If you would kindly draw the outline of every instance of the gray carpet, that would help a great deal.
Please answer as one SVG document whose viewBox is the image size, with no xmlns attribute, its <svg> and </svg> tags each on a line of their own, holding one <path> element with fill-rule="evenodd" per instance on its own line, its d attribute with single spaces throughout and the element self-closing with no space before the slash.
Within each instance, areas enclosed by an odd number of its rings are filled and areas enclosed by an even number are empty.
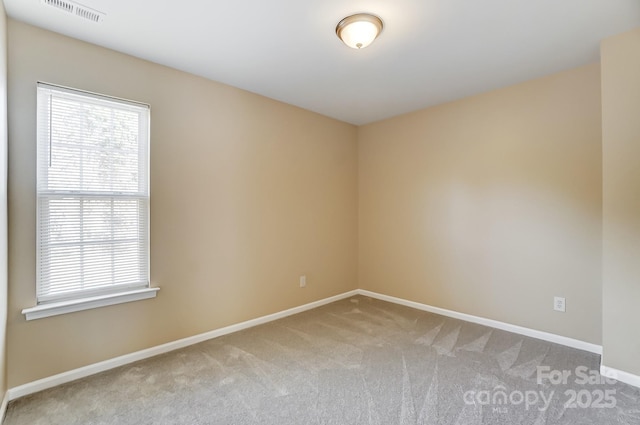
<svg viewBox="0 0 640 425">
<path fill-rule="evenodd" d="M 640 390 L 620 383 L 582 383 L 587 372 L 599 370 L 599 356 L 530 338 L 363 297 L 354 297 L 304 313 L 106 372 L 11 402 L 5 420 L 6 425 L 73 424 L 278 424 L 421 424 L 454 425 L 494 424 L 640 424 Z M 572 373 L 564 382 L 551 381 L 556 375 L 539 376 L 539 367 Z"/>
</svg>

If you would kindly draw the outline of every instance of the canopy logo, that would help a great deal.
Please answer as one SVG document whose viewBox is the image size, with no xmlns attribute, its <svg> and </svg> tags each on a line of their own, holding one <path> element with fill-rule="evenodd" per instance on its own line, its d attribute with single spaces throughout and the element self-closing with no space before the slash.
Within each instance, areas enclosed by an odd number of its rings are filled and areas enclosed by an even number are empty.
<svg viewBox="0 0 640 425">
<path fill-rule="evenodd" d="M 566 409 L 587 408 L 614 408 L 617 404 L 615 388 L 603 388 L 603 386 L 616 384 L 615 380 L 604 377 L 598 371 L 592 370 L 584 366 L 578 367 L 574 370 L 553 370 L 547 366 L 538 366 L 537 371 L 537 383 L 543 390 L 530 390 L 524 391 L 516 390 L 508 392 L 506 387 L 499 385 L 492 390 L 470 390 L 465 392 L 463 396 L 465 404 L 479 406 L 491 406 L 495 412 L 506 413 L 509 406 L 523 406 L 527 411 L 534 408 L 544 412 L 548 409 L 556 395 L 562 394 L 564 397 L 561 401 Z M 572 386 L 562 391 L 562 386 Z M 549 390 L 544 390 L 552 386 L 557 388 Z"/>
</svg>

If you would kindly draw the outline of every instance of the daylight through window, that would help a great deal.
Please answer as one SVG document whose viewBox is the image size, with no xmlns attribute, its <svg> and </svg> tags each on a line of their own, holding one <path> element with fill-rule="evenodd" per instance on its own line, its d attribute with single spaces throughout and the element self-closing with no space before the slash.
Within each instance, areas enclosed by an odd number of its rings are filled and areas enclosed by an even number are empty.
<svg viewBox="0 0 640 425">
<path fill-rule="evenodd" d="M 37 202 L 38 234 L 37 303 L 67 300 L 120 292 L 149 287 L 149 169 L 149 107 L 142 104 L 40 83 L 37 90 Z"/>
</svg>

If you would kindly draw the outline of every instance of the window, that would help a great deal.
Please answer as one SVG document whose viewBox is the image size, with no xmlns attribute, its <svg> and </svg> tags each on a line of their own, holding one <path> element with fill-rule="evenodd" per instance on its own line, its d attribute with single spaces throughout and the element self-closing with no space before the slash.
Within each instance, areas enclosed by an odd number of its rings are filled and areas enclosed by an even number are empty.
<svg viewBox="0 0 640 425">
<path fill-rule="evenodd" d="M 109 298 L 108 296 L 149 288 L 149 106 L 142 104 L 46 84 L 38 83 L 37 98 L 37 303 L 41 305 L 73 300 Z"/>
</svg>

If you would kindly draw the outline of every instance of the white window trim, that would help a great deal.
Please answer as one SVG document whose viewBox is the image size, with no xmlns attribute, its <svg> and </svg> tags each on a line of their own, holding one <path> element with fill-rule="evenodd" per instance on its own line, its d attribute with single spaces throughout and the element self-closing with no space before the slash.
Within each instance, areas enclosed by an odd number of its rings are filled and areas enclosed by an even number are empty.
<svg viewBox="0 0 640 425">
<path fill-rule="evenodd" d="M 23 309 L 21 313 L 25 315 L 27 321 L 91 309 L 118 304 L 147 299 L 156 297 L 157 293 L 160 289 L 159 287 L 152 287 L 142 289 L 124 292 L 79 299 L 41 304 L 34 307 Z"/>
<path fill-rule="evenodd" d="M 50 301 L 36 304 L 35 306 L 23 309 L 22 313 L 25 317 L 27 321 L 86 310 L 107 306 L 147 299 L 155 298 L 160 287 L 150 287 L 150 282 L 147 282 L 147 286 L 139 288 L 122 288 L 122 291 L 96 295 L 86 294 L 85 297 L 55 301 Z M 96 97 L 102 99 L 111 99 L 122 103 L 151 108 L 148 104 L 143 103 L 71 88 L 42 82 L 38 81 L 38 86 L 48 86 L 60 91 L 64 91 L 81 94 L 90 97 Z M 150 233 L 148 230 L 147 235 L 147 251 L 149 248 L 149 239 Z M 147 217 L 147 226 L 149 226 L 149 220 Z M 151 126 L 148 121 L 147 125 Z"/>
</svg>

